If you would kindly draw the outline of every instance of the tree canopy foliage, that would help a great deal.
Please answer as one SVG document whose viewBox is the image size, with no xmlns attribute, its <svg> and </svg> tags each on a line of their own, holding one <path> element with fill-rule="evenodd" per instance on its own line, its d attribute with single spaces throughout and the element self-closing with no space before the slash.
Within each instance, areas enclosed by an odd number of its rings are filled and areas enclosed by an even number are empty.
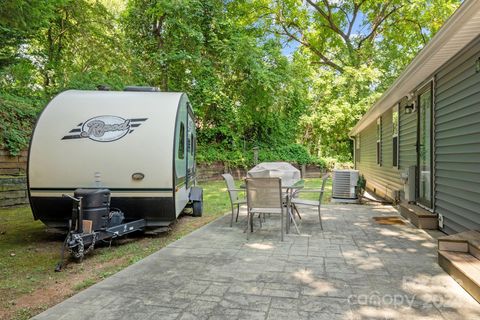
<svg viewBox="0 0 480 320">
<path fill-rule="evenodd" d="M 67 89 L 94 89 L 101 84 L 119 90 L 128 85 L 142 85 L 157 86 L 166 91 L 183 91 L 188 93 L 196 112 L 199 137 L 199 160 L 207 162 L 218 159 L 238 165 L 251 163 L 251 147 L 260 146 L 264 160 L 286 159 L 300 163 L 318 162 L 318 157 L 333 157 L 348 161 L 351 147 L 348 131 L 460 4 L 460 0 L 305 0 L 96 0 L 51 0 L 47 1 L 3 0 L 0 4 L 0 119 L 1 123 L 0 143 L 15 153 L 27 146 L 30 127 L 38 113 L 53 95 Z"/>
</svg>

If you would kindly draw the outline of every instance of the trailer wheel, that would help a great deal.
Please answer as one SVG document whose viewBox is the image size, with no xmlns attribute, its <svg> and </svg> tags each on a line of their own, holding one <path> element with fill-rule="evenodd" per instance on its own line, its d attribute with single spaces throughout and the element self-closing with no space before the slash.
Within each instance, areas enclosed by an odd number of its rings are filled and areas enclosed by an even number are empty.
<svg viewBox="0 0 480 320">
<path fill-rule="evenodd" d="M 201 217 L 203 213 L 203 202 L 201 201 L 194 201 L 193 204 L 193 214 L 191 214 L 195 217 Z"/>
<path fill-rule="evenodd" d="M 201 217 L 203 212 L 203 189 L 199 187 L 193 186 L 195 187 L 191 187 L 189 198 L 193 209 L 192 216 L 197 217 Z"/>
</svg>

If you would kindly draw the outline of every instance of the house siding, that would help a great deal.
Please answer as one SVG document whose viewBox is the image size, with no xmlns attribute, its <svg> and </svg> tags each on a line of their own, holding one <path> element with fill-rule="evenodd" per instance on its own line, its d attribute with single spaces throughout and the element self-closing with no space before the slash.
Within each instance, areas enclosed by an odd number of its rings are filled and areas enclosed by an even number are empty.
<svg viewBox="0 0 480 320">
<path fill-rule="evenodd" d="M 390 109 L 382 115 L 381 165 L 376 164 L 376 143 L 377 139 L 376 134 L 376 122 L 371 123 L 367 128 L 360 132 L 360 138 L 361 142 L 360 149 L 360 161 L 356 161 L 356 167 L 365 178 L 367 182 L 367 188 L 373 191 L 377 194 L 389 198 L 394 198 L 393 192 L 399 190 L 403 189 L 403 185 L 400 179 L 400 171 L 395 167 L 393 167 L 392 132 L 392 109 Z"/>
<path fill-rule="evenodd" d="M 417 113 L 415 112 L 408 114 L 405 113 L 405 102 L 400 103 L 399 114 L 400 123 L 399 126 L 399 170 L 405 171 L 409 166 L 413 166 L 417 165 L 416 151 L 417 131 Z"/>
<path fill-rule="evenodd" d="M 434 113 L 435 129 L 435 211 L 444 216 L 444 228 L 447 233 L 459 232 L 468 229 L 480 229 L 480 72 L 476 71 L 475 63 L 480 56 L 480 39 L 478 38 L 469 46 L 461 54 L 451 61 L 438 72 L 436 76 L 435 103 Z"/>
</svg>

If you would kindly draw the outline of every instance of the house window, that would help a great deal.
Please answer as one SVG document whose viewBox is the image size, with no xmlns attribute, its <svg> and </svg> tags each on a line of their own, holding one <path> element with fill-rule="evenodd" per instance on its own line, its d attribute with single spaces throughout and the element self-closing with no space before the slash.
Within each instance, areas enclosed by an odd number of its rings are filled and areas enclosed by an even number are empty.
<svg viewBox="0 0 480 320">
<path fill-rule="evenodd" d="M 355 147 L 356 148 L 355 153 L 356 162 L 360 162 L 360 134 L 358 134 L 356 138 L 356 142 Z"/>
<path fill-rule="evenodd" d="M 399 146 L 398 142 L 399 122 L 399 108 L 397 104 L 393 109 L 392 116 L 392 149 L 393 155 L 392 153 L 393 164 L 392 162 L 393 167 L 397 167 L 398 169 L 399 159 Z"/>
<path fill-rule="evenodd" d="M 382 129 L 382 123 L 381 118 L 380 116 L 377 120 L 377 129 L 376 136 L 377 140 L 376 149 L 376 161 L 378 165 L 381 165 L 382 164 L 381 160 L 381 151 Z"/>
</svg>

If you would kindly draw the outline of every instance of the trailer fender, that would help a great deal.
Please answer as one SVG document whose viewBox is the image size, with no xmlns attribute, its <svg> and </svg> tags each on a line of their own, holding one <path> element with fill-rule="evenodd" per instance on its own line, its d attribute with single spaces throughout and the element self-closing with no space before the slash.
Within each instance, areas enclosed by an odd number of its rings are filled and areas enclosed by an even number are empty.
<svg viewBox="0 0 480 320">
<path fill-rule="evenodd" d="M 193 211 L 192 214 L 195 217 L 201 217 L 203 213 L 203 189 L 198 187 L 192 187 L 190 191 L 190 193 L 189 197 Z"/>
<path fill-rule="evenodd" d="M 199 187 L 191 187 L 189 196 L 189 200 L 193 202 L 197 201 L 202 202 L 203 202 L 203 189 Z"/>
</svg>

